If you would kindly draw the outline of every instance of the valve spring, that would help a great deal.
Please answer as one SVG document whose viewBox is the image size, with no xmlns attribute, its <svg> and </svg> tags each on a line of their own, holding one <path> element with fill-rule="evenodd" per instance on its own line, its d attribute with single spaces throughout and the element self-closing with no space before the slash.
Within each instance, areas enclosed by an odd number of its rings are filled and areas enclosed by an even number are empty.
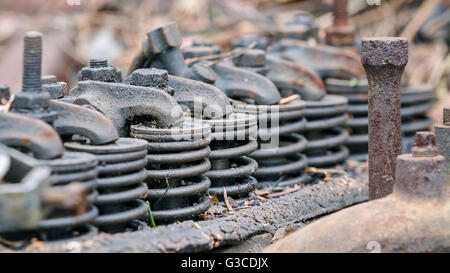
<svg viewBox="0 0 450 273">
<path fill-rule="evenodd" d="M 307 112 L 306 116 L 308 121 L 305 131 L 305 135 L 308 140 L 308 147 L 306 151 L 308 158 L 309 166 L 316 167 L 327 167 L 342 163 L 346 160 L 349 154 L 348 148 L 344 145 L 347 141 L 349 136 L 348 131 L 341 127 L 347 122 L 347 112 L 348 102 L 345 97 L 333 95 L 328 95 L 319 101 L 307 101 Z"/>
<path fill-rule="evenodd" d="M 98 196 L 97 188 L 98 184 L 98 162 L 94 156 L 88 153 L 72 152 L 65 152 L 61 158 L 50 160 L 42 160 L 38 163 L 50 167 L 52 171 L 51 179 L 53 180 L 53 187 L 59 187 L 64 186 L 72 182 L 82 182 L 88 194 L 87 198 L 88 208 L 84 213 L 77 215 L 74 212 L 61 209 L 54 210 L 51 214 L 44 219 L 40 221 L 38 231 L 38 238 L 42 240 L 49 241 L 63 240 L 77 238 L 77 239 L 86 238 L 97 234 L 97 229 L 89 224 L 98 216 L 98 209 L 94 204 Z"/>
<path fill-rule="evenodd" d="M 223 205 L 225 190 L 228 197 L 232 198 L 238 205 L 249 199 L 249 194 L 256 188 L 257 180 L 252 176 L 255 172 L 258 166 L 257 162 L 253 159 L 247 156 L 258 148 L 256 139 L 257 129 L 257 121 L 255 115 L 250 115 L 238 113 L 234 113 L 223 119 L 219 119 L 201 120 L 205 123 L 211 126 L 212 135 L 211 150 L 209 157 L 211 161 L 211 170 L 205 174 L 211 181 L 210 194 L 215 194 Z"/>
<path fill-rule="evenodd" d="M 251 105 L 235 102 L 234 107 L 235 111 L 244 113 L 257 115 L 258 123 L 258 149 L 250 154 L 249 156 L 257 161 L 259 166 L 254 175 L 258 180 L 258 187 L 264 187 L 285 186 L 303 183 L 307 181 L 307 175 L 304 170 L 308 163 L 307 157 L 302 152 L 307 148 L 307 141 L 305 137 L 297 133 L 302 131 L 306 126 L 307 122 L 305 118 L 306 112 L 306 103 L 301 100 L 296 100 L 287 104 L 281 105 Z"/>
<path fill-rule="evenodd" d="M 156 223 L 166 223 L 188 219 L 197 219 L 199 215 L 203 213 L 209 209 L 210 203 L 207 193 L 211 183 L 208 177 L 204 175 L 211 167 L 208 157 L 211 151 L 209 147 L 211 140 L 211 131 L 208 125 L 188 120 L 183 122 L 180 126 L 169 129 L 155 128 L 143 124 L 131 125 L 130 134 L 134 137 L 148 140 L 148 150 L 146 171 L 148 190 L 146 199 L 150 202 L 153 217 Z"/>
<path fill-rule="evenodd" d="M 128 228 L 133 228 L 133 224 L 137 221 L 146 217 L 147 211 L 147 205 L 140 199 L 145 198 L 147 191 L 147 187 L 144 182 L 146 177 L 145 169 L 147 150 L 147 142 L 143 140 L 128 138 L 120 138 L 115 142 L 110 144 L 100 145 L 92 145 L 75 142 L 71 142 L 65 143 L 65 147 L 70 150 L 77 151 L 81 151 L 94 154 L 99 163 L 98 168 L 99 173 L 98 184 L 99 195 L 95 203 L 99 210 L 99 214 L 92 223 L 103 231 L 111 233 L 124 231 Z"/>
<path fill-rule="evenodd" d="M 361 161 L 366 161 L 368 157 L 368 84 L 366 79 L 358 79 L 355 84 L 354 80 L 333 79 L 326 79 L 327 93 L 343 96 L 347 98 L 349 102 L 348 111 L 350 115 L 346 125 L 350 132 L 350 136 L 347 145 L 350 151 L 351 157 Z M 417 131 L 427 131 L 434 121 L 426 116 L 426 112 L 431 109 L 434 103 L 435 97 L 432 86 L 428 85 L 419 85 L 417 86 L 407 86 L 403 87 L 401 97 L 402 106 L 401 110 L 402 120 L 402 153 L 408 153 L 410 152 L 415 140 L 414 136 Z"/>
</svg>

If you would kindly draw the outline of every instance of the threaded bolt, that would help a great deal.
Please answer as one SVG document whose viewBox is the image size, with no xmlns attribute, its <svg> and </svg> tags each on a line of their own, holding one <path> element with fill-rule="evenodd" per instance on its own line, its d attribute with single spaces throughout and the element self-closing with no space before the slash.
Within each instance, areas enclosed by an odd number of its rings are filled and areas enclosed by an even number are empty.
<svg viewBox="0 0 450 273">
<path fill-rule="evenodd" d="M 41 91 L 41 79 L 42 45 L 42 34 L 38 32 L 33 31 L 31 32 L 27 32 L 24 41 L 24 52 L 23 75 L 23 81 L 22 92 L 35 92 L 37 93 Z"/>
<path fill-rule="evenodd" d="M 94 58 L 90 59 L 90 68 L 96 68 L 107 67 L 108 65 L 108 60 L 103 58 Z"/>
<path fill-rule="evenodd" d="M 337 26 L 342 26 L 347 25 L 348 21 L 349 15 L 347 10 L 348 0 L 334 0 L 332 7 L 332 11 L 334 19 L 334 25 Z"/>
</svg>

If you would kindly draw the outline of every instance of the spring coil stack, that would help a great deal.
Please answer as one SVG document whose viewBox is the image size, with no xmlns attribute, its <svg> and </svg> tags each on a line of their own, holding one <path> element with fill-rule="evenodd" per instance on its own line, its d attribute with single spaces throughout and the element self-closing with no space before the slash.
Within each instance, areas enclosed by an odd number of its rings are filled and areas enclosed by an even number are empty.
<svg viewBox="0 0 450 273">
<path fill-rule="evenodd" d="M 98 182 L 98 187 L 99 195 L 95 204 L 99 209 L 99 215 L 93 222 L 94 225 L 100 227 L 103 231 L 110 232 L 115 232 L 122 231 L 134 220 L 146 218 L 147 206 L 140 198 L 145 198 L 147 192 L 147 188 L 144 182 L 146 178 L 145 166 L 146 164 L 147 142 L 143 140 L 128 138 L 120 138 L 113 143 L 102 145 L 92 145 L 76 142 L 71 142 L 65 143 L 65 147 L 69 150 L 84 152 L 94 154 L 99 163 L 98 168 L 99 175 Z"/>
<path fill-rule="evenodd" d="M 209 156 L 211 163 L 211 170 L 205 174 L 211 181 L 210 194 L 215 194 L 220 201 L 224 201 L 224 194 L 226 190 L 227 196 L 233 198 L 239 205 L 248 199 L 250 193 L 256 188 L 257 180 L 252 176 L 258 167 L 257 161 L 247 156 L 257 149 L 256 132 L 257 134 L 257 121 L 255 116 L 239 113 L 232 113 L 228 117 L 221 119 L 203 119 L 202 122 L 209 125 L 212 131 L 211 152 Z"/>
<path fill-rule="evenodd" d="M 368 88 L 367 79 L 352 80 L 334 79 L 326 79 L 327 93 L 345 96 L 349 101 L 348 113 L 350 117 L 346 125 L 349 129 L 351 134 L 347 143 L 349 149 L 353 158 L 363 161 L 367 160 L 368 146 Z M 418 85 L 416 86 L 410 85 L 402 88 L 401 99 L 402 106 L 401 110 L 402 120 L 402 153 L 408 153 L 411 149 L 414 142 L 414 136 L 417 131 L 427 130 L 432 124 L 432 120 L 426 116 L 426 112 L 432 107 L 434 99 L 433 87 L 429 85 Z"/>
<path fill-rule="evenodd" d="M 98 197 L 97 187 L 98 183 L 97 177 L 99 172 L 97 166 L 98 162 L 95 156 L 87 153 L 73 152 L 65 152 L 61 158 L 50 160 L 40 160 L 38 164 L 51 167 L 52 173 L 51 178 L 53 182 L 53 187 L 59 187 L 64 186 L 73 181 L 81 182 L 88 193 L 87 202 L 89 206 L 88 210 L 84 213 L 80 215 L 76 215 L 72 212 L 60 209 L 54 211 L 39 223 L 38 236 L 41 240 L 50 241 L 67 239 L 72 238 L 85 238 L 97 234 L 97 229 L 89 224 L 98 216 L 98 209 L 94 204 Z"/>
<path fill-rule="evenodd" d="M 150 124 L 142 123 L 131 126 L 130 134 L 134 137 L 147 140 L 147 147 L 148 151 L 146 169 L 146 182 L 148 186 L 147 199 L 151 205 L 153 218 L 157 222 L 171 222 L 195 217 L 208 210 L 210 203 L 207 193 L 211 183 L 208 177 L 204 175 L 211 167 L 208 157 L 210 153 L 211 131 L 208 125 L 190 120 L 185 120 L 181 125 L 170 129 L 154 128 Z"/>
<path fill-rule="evenodd" d="M 303 130 L 306 126 L 307 122 L 305 117 L 306 113 L 306 103 L 301 100 L 295 100 L 291 102 L 283 105 L 254 105 L 237 102 L 234 103 L 234 111 L 237 112 L 256 115 L 258 119 L 258 138 L 259 148 L 248 156 L 258 161 L 258 168 L 254 175 L 258 180 L 258 187 L 273 186 L 285 186 L 306 182 L 307 176 L 304 170 L 308 163 L 307 157 L 302 152 L 307 148 L 307 140 L 298 132 Z"/>
<path fill-rule="evenodd" d="M 333 95 L 326 95 L 321 101 L 306 101 L 307 107 L 306 117 L 308 121 L 304 134 L 308 141 L 308 147 L 305 154 L 308 156 L 309 166 L 316 167 L 327 167 L 342 163 L 346 160 L 349 154 L 348 148 L 344 145 L 347 141 L 349 136 L 348 131 L 343 128 L 347 120 L 347 112 L 348 102 L 345 97 Z"/>
</svg>

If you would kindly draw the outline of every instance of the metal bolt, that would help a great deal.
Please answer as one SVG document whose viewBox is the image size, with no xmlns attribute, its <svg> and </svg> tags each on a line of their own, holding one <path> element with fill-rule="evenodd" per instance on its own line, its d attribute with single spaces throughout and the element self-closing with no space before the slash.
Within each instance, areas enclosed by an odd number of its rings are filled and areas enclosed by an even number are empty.
<svg viewBox="0 0 450 273">
<path fill-rule="evenodd" d="M 416 132 L 415 139 L 416 137 L 416 141 L 412 150 L 412 153 L 413 157 L 432 157 L 438 155 L 437 148 L 435 145 L 435 136 L 432 132 L 424 131 L 419 131 L 421 132 Z"/>
<path fill-rule="evenodd" d="M 348 12 L 347 10 L 348 0 L 334 0 L 332 7 L 332 11 L 334 19 L 334 25 L 347 25 L 348 21 Z"/>
<path fill-rule="evenodd" d="M 233 61 L 236 66 L 243 67 L 260 67 L 265 66 L 266 62 L 266 56 L 265 51 L 258 49 L 253 49 L 249 50 L 245 53 L 239 56 L 234 58 Z"/>
<path fill-rule="evenodd" d="M 9 86 L 5 85 L 0 85 L 0 105 L 6 104 L 9 100 L 11 95 Z"/>
<path fill-rule="evenodd" d="M 401 118 L 400 87 L 401 76 L 408 59 L 408 42 L 407 38 L 385 37 L 379 38 L 370 38 L 362 40 L 361 52 L 361 61 L 366 72 L 369 84 L 368 112 L 369 124 L 368 128 L 369 134 L 369 199 L 375 199 L 383 197 L 393 192 L 396 163 L 396 157 L 401 153 Z"/>
<path fill-rule="evenodd" d="M 41 92 L 41 69 L 42 47 L 42 33 L 31 31 L 33 32 L 27 32 L 24 41 L 24 50 L 23 77 L 23 81 L 22 92 Z"/>
<path fill-rule="evenodd" d="M 449 106 L 445 106 L 447 107 L 444 107 L 443 112 L 443 123 L 446 125 L 450 125 L 450 108 Z"/>
<path fill-rule="evenodd" d="M 446 169 L 447 181 L 450 181 L 450 106 L 445 106 L 443 110 L 443 124 L 436 124 L 434 129 L 436 137 L 436 142 L 439 153 L 440 154 L 445 157 L 446 165 Z"/>
<path fill-rule="evenodd" d="M 90 67 L 93 68 L 107 67 L 108 65 L 108 60 L 103 58 L 94 58 L 90 59 Z"/>
</svg>

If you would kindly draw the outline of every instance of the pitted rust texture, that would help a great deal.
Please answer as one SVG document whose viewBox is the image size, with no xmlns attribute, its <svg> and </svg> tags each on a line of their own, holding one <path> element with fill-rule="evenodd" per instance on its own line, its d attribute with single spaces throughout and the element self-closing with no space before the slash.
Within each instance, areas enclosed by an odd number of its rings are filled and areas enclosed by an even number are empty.
<svg viewBox="0 0 450 273">
<path fill-rule="evenodd" d="M 341 177 L 322 183 L 308 185 L 298 191 L 282 197 L 268 201 L 261 205 L 238 211 L 233 215 L 200 222 L 187 221 L 157 228 L 141 231 L 111 235 L 101 234 L 90 240 L 80 241 L 82 252 L 197 252 L 209 250 L 224 245 L 234 244 L 258 234 L 266 232 L 273 234 L 278 229 L 292 223 L 303 222 L 363 201 L 367 200 L 367 183 L 347 177 Z M 51 245 L 43 245 L 26 249 L 30 252 L 66 252 L 70 251 L 66 244 L 53 244 Z"/>
<path fill-rule="evenodd" d="M 401 153 L 401 114 L 400 91 L 400 82 L 403 70 L 408 60 L 408 41 L 404 38 L 395 38 L 371 38 L 362 40 L 361 57 L 361 61 L 367 74 L 369 85 L 368 113 L 369 123 L 368 133 L 369 137 L 369 196 L 371 200 L 383 197 L 391 193 L 393 189 L 396 163 L 396 157 Z"/>
<path fill-rule="evenodd" d="M 393 193 L 385 197 L 345 209 L 320 219 L 267 248 L 265 252 L 368 252 L 371 244 L 379 244 L 379 252 L 450 252 L 450 197 L 448 189 L 448 182 L 445 178 L 445 159 L 436 153 L 434 145 L 434 134 L 427 132 L 418 132 L 416 136 L 415 153 L 397 156 L 396 182 Z"/>
<path fill-rule="evenodd" d="M 443 124 L 439 124 L 434 126 L 436 137 L 436 142 L 439 153 L 440 154 L 445 157 L 446 163 L 447 177 L 447 181 L 450 181 L 450 108 L 449 106 L 445 106 L 443 110 Z"/>
</svg>

